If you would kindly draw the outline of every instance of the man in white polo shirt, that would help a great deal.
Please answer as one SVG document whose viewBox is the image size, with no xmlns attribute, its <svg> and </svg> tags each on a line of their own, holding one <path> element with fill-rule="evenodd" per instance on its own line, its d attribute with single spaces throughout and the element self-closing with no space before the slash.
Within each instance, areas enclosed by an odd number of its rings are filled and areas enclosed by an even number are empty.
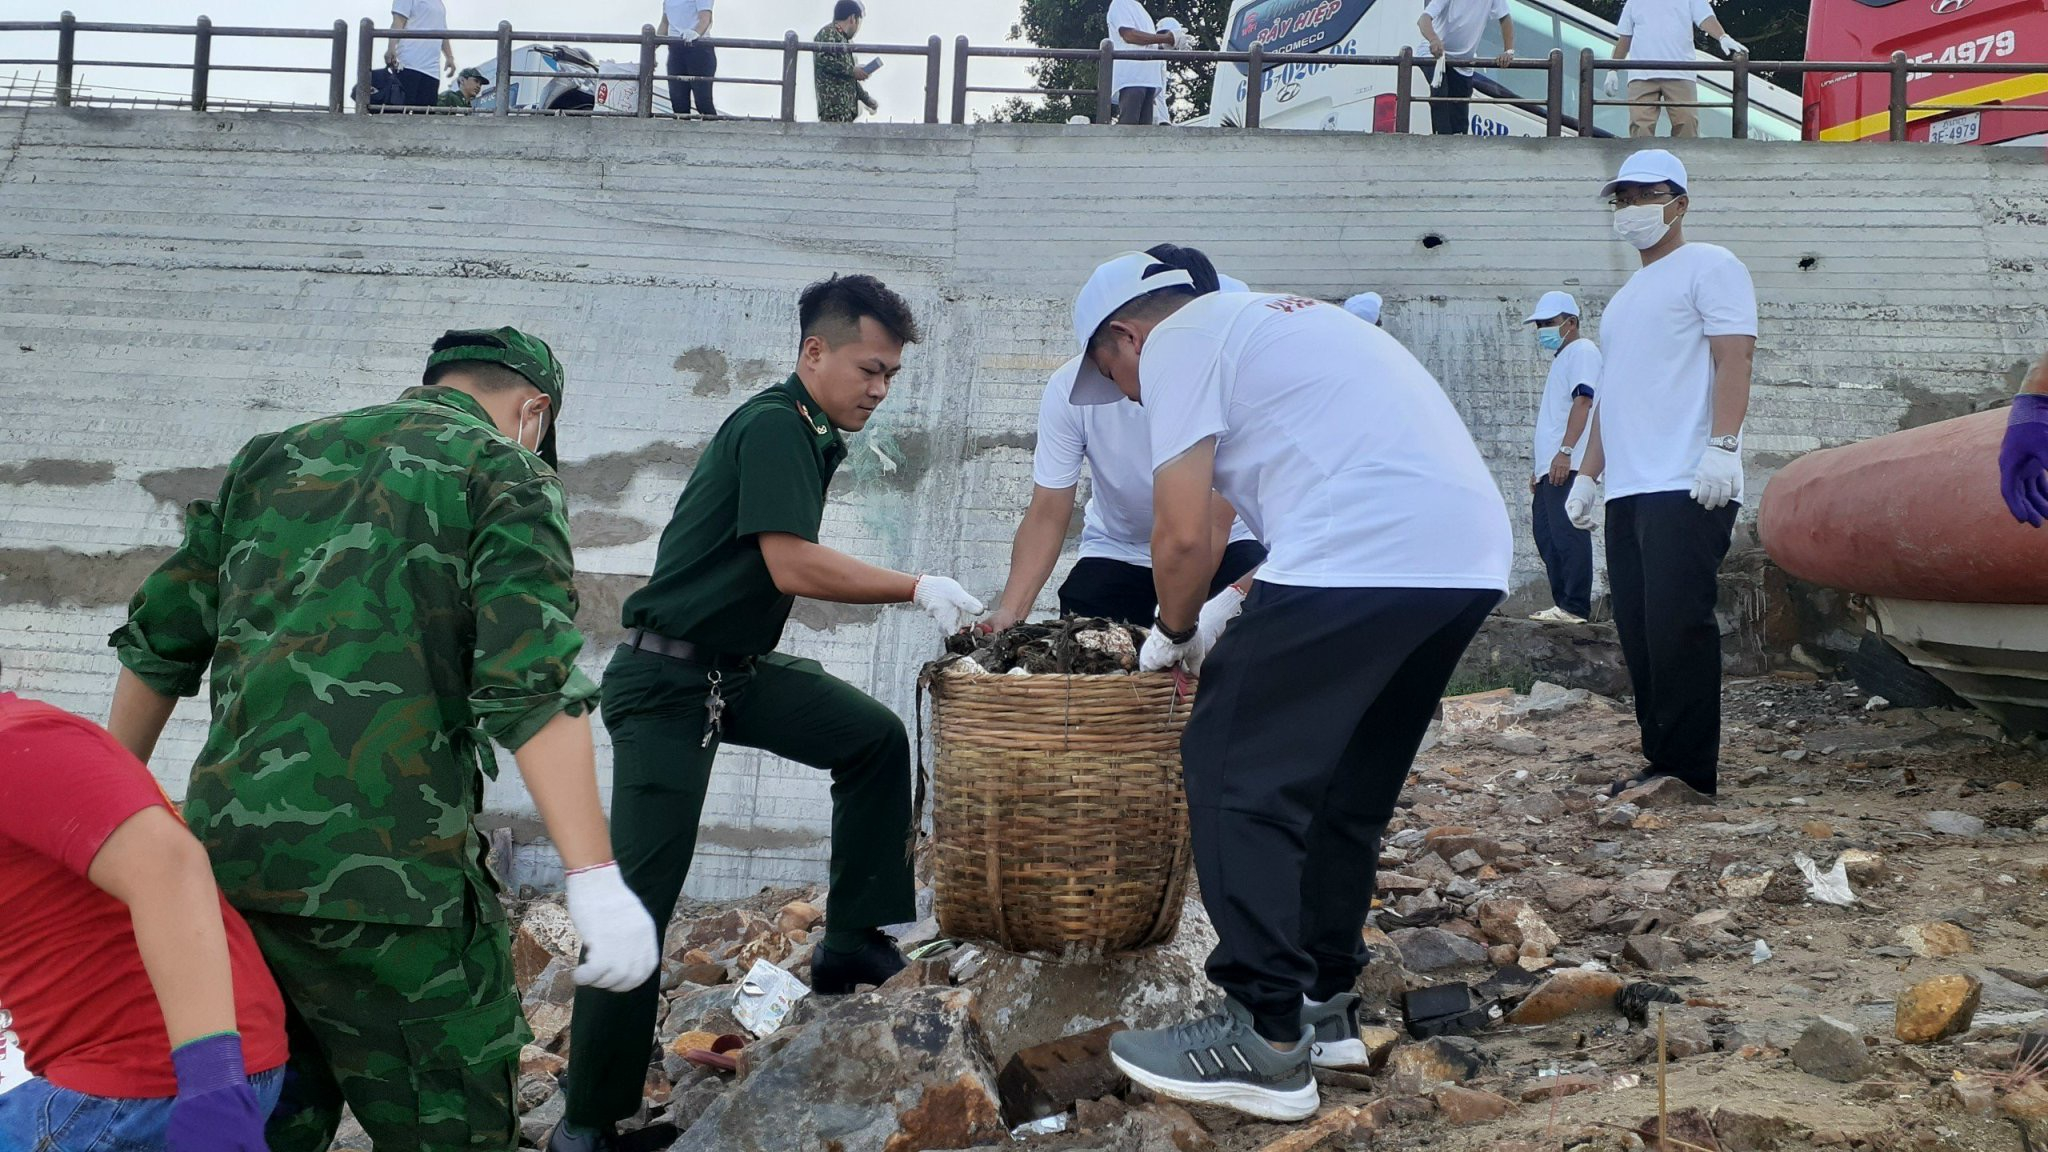
<svg viewBox="0 0 2048 1152">
<path fill-rule="evenodd" d="M 1098 267 L 1075 303 L 1075 331 L 1083 359 L 1071 394 L 1078 405 L 1138 399 L 1147 416 L 1154 473 L 1151 554 L 1160 609 L 1140 667 L 1200 672 L 1203 678 L 1181 746 L 1195 862 L 1205 905 L 1220 937 L 1206 972 L 1229 996 L 1223 1012 L 1166 1029 L 1119 1033 L 1110 1044 L 1115 1064 L 1136 1082 L 1160 1094 L 1288 1121 L 1313 1115 L 1319 1099 L 1310 1067 L 1364 1064 L 1353 987 L 1367 957 L 1360 935 L 1372 900 L 1380 839 L 1441 694 L 1465 648 L 1505 592 L 1513 543 L 1503 498 L 1455 410 L 1428 371 L 1394 339 L 1340 308 L 1300 296 L 1198 292 L 1188 273 L 1136 252 Z M 1232 504 L 1271 552 L 1239 617 L 1219 638 L 1199 621 L 1212 545 L 1211 489 Z"/>
<path fill-rule="evenodd" d="M 1432 84 L 1431 117 L 1433 134 L 1468 134 L 1472 112 L 1471 104 L 1464 102 L 1472 95 L 1471 75 L 1478 48 L 1489 24 L 1498 23 L 1504 47 L 1495 62 L 1504 68 L 1514 60 L 1514 29 L 1507 0 L 1428 0 L 1417 24 L 1424 40 L 1422 47 L 1432 61 L 1423 67 Z"/>
<path fill-rule="evenodd" d="M 1748 49 L 1726 34 L 1707 0 L 1626 0 L 1617 24 L 1618 38 L 1613 49 L 1614 60 L 1634 58 L 1652 61 L 1682 61 L 1695 59 L 1693 28 L 1697 26 L 1709 33 L 1729 57 Z M 1695 69 L 1651 69 L 1629 71 L 1630 131 L 1631 137 L 1655 137 L 1661 107 L 1668 116 L 1673 138 L 1698 136 L 1698 95 Z M 1621 72 L 1608 71 L 1604 83 L 1607 96 L 1616 95 Z"/>
<path fill-rule="evenodd" d="M 397 75 L 397 105 L 412 107 L 431 107 L 437 102 L 442 76 L 454 77 L 456 64 L 451 42 L 443 37 L 437 45 L 433 39 L 405 38 L 389 40 L 385 57 L 386 67 Z M 418 32 L 445 31 L 448 26 L 444 0 L 391 0 L 392 29 Z"/>
<path fill-rule="evenodd" d="M 1653 149 L 1632 154 L 1601 193 L 1611 199 L 1616 236 L 1640 250 L 1642 264 L 1606 307 L 1601 324 L 1605 347 L 1595 412 L 1581 468 L 1566 503 L 1569 516 L 1580 527 L 1591 528 L 1602 475 L 1606 485 L 1606 544 L 1611 602 L 1633 689 L 1646 769 L 1613 786 L 1616 792 L 1656 776 L 1673 776 L 1708 796 L 1716 792 L 1720 726 L 1721 646 L 1715 612 L 1718 568 L 1727 551 L 1744 488 L 1740 439 L 1749 401 L 1757 328 L 1756 296 L 1748 270 L 1729 250 L 1685 241 L 1682 228 L 1689 205 L 1687 170 L 1672 153 Z"/>
<path fill-rule="evenodd" d="M 1154 123 L 1154 101 L 1166 88 L 1166 64 L 1164 60 L 1155 61 L 1118 59 L 1113 63 L 1112 76 L 1117 122 L 1121 124 L 1146 125 Z M 1166 48 L 1175 46 L 1178 38 L 1174 32 L 1160 30 L 1140 0 L 1110 0 L 1106 15 L 1107 35 L 1119 53 L 1141 48 Z"/>
<path fill-rule="evenodd" d="M 1071 392 L 1082 358 L 1076 355 L 1052 375 L 1042 396 L 1033 462 L 1034 493 L 1014 539 L 1009 575 L 995 612 L 978 627 L 998 632 L 1025 619 L 1059 559 L 1084 461 L 1093 487 L 1085 508 L 1078 560 L 1058 591 L 1062 616 L 1103 617 L 1142 627 L 1155 619 L 1157 605 L 1150 554 L 1152 523 L 1152 467 L 1145 413 L 1137 403 L 1072 404 Z M 1204 610 L 1219 627 L 1237 612 L 1253 572 L 1266 554 L 1244 523 L 1218 498 L 1217 549 Z M 1163 243 L 1148 252 L 1163 263 L 1186 270 L 1196 283 L 1208 283 L 1223 291 L 1249 291 L 1241 281 L 1221 277 L 1201 251 Z"/>
<path fill-rule="evenodd" d="M 701 39 L 709 35 L 713 21 L 713 0 L 664 0 L 661 21 L 656 33 L 662 38 L 677 37 L 681 43 L 670 44 L 668 56 L 669 87 L 673 112 L 680 116 L 696 115 L 704 119 L 716 118 L 713 87 L 717 66 L 716 50 Z"/>
<path fill-rule="evenodd" d="M 1590 613 L 1593 556 L 1590 532 L 1573 524 L 1566 514 L 1565 501 L 1578 468 L 1602 362 L 1598 347 L 1581 333 L 1578 303 L 1568 292 L 1546 292 L 1525 322 L 1534 326 L 1540 345 L 1554 357 L 1539 405 L 1532 451 L 1532 533 L 1548 577 L 1554 606 L 1531 617 L 1542 622 L 1581 623 Z"/>
</svg>

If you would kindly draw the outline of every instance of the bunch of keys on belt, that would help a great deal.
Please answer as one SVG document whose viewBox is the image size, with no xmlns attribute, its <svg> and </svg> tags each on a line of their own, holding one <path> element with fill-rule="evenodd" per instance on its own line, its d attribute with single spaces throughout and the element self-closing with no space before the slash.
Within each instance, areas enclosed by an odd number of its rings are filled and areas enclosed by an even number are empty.
<svg viewBox="0 0 2048 1152">
<path fill-rule="evenodd" d="M 701 747 L 709 748 L 721 734 L 722 715 L 726 706 L 721 691 L 722 677 L 719 672 L 713 670 L 708 679 L 709 692 L 705 701 L 706 723 Z"/>
</svg>

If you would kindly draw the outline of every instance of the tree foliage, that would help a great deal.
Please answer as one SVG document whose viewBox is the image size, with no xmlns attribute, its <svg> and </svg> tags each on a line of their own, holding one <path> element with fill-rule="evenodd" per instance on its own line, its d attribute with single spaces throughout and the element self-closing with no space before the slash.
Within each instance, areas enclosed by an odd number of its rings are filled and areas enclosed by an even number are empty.
<svg viewBox="0 0 2048 1152">
<path fill-rule="evenodd" d="M 1715 11 L 1728 32 L 1748 47 L 1754 60 L 1803 60 L 1808 0 L 1719 0 Z M 1075 96 L 1051 94 L 1072 91 L 1092 92 L 1097 82 L 1094 61 L 1042 61 L 1030 69 L 1034 84 L 1049 96 L 1012 98 L 995 111 L 994 120 L 1062 123 L 1077 115 L 1092 119 L 1097 107 L 1093 95 Z M 1096 48 L 1105 36 L 1108 0 L 1023 0 L 1019 20 L 1011 29 L 1010 39 L 1045 47 Z M 1231 0 L 1147 0 L 1147 9 L 1156 19 L 1179 18 L 1203 50 L 1219 49 Z M 1169 66 L 1170 99 L 1177 120 L 1207 113 L 1214 67 L 1176 64 Z M 1583 8 L 1612 22 L 1618 18 L 1623 0 L 1573 0 Z"/>
</svg>

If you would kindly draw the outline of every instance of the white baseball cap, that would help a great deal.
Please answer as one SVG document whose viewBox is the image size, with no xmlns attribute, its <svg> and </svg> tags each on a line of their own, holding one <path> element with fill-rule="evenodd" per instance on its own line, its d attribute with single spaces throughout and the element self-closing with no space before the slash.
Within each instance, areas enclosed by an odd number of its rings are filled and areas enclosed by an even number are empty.
<svg viewBox="0 0 2048 1152">
<path fill-rule="evenodd" d="M 1343 306 L 1345 310 L 1369 323 L 1377 325 L 1381 317 L 1383 302 L 1381 296 L 1375 292 L 1368 291 L 1351 297 L 1345 301 Z"/>
<path fill-rule="evenodd" d="M 1620 185 L 1669 183 L 1683 195 L 1688 186 L 1686 169 L 1680 160 L 1670 152 L 1662 149 L 1645 149 L 1633 153 L 1622 163 L 1616 178 L 1602 186 L 1599 196 L 1611 195 Z"/>
<path fill-rule="evenodd" d="M 1074 330 L 1081 363 L 1071 395 L 1072 404 L 1088 406 L 1112 403 L 1126 398 L 1111 380 L 1102 374 L 1086 353 L 1097 330 L 1117 311 L 1132 301 L 1160 289 L 1176 286 L 1194 287 L 1192 276 L 1185 270 L 1170 266 L 1145 253 L 1130 252 L 1118 256 L 1096 268 L 1076 298 L 1073 309 Z"/>
<path fill-rule="evenodd" d="M 1534 309 L 1524 323 L 1536 323 L 1553 319 L 1563 315 L 1579 316 L 1581 313 L 1574 297 L 1569 293 L 1562 291 L 1549 291 L 1542 296 Z"/>
</svg>

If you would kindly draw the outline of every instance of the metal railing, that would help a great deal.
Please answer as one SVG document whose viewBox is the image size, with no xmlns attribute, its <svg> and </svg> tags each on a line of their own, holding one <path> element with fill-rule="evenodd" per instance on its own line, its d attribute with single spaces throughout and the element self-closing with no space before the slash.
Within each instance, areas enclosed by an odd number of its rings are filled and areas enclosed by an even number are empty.
<svg viewBox="0 0 2048 1152">
<path fill-rule="evenodd" d="M 331 113 L 370 111 L 378 40 L 444 40 L 494 45 L 497 116 L 551 109 L 514 109 L 503 95 L 515 80 L 630 81 L 638 85 L 632 109 L 591 107 L 588 115 L 653 117 L 657 82 L 711 79 L 718 85 L 773 87 L 779 93 L 778 121 L 796 121 L 801 57 L 823 51 L 924 59 L 923 121 L 939 123 L 944 82 L 942 42 L 936 35 L 922 45 L 816 43 L 789 32 L 780 40 L 704 37 L 695 42 L 714 48 L 779 56 L 776 75 L 678 75 L 658 68 L 658 50 L 685 42 L 644 25 L 637 34 L 523 32 L 503 22 L 494 30 L 383 29 L 367 18 L 357 26 L 351 63 L 349 26 L 338 20 L 328 30 L 215 26 L 203 15 L 191 26 L 81 22 L 68 12 L 53 22 L 0 21 L 0 33 L 55 33 L 55 55 L 47 58 L 0 58 L 0 66 L 52 66 L 56 79 L 0 86 L 0 103 L 75 106 L 83 95 L 77 72 L 86 67 L 186 71 L 190 84 L 185 92 L 93 97 L 89 102 L 182 108 L 201 112 L 231 108 L 322 108 Z M 1613 60 L 1584 48 L 1577 59 L 1575 92 L 1562 50 L 1508 63 L 1474 61 L 1473 69 L 1544 74 L 1542 97 L 1516 93 L 1495 80 L 1481 83 L 1471 96 L 1441 97 L 1414 83 L 1427 62 L 1408 49 L 1383 57 L 1249 51 L 1168 51 L 1120 46 L 1105 38 L 1095 49 L 978 46 L 959 36 L 953 46 L 950 122 L 965 124 L 973 95 L 1093 99 L 1095 123 L 1112 119 L 1114 66 L 1120 61 L 1242 65 L 1249 76 L 1241 127 L 1262 127 L 1267 70 L 1297 65 L 1320 69 L 1360 67 L 1394 69 L 1394 131 L 1406 131 L 1416 101 L 1511 107 L 1542 118 L 1547 136 L 1602 134 L 1593 126 L 1600 108 L 1635 106 L 1629 101 L 1598 96 L 1602 73 L 1667 69 L 1728 76 L 1727 100 L 1661 105 L 1667 108 L 1728 109 L 1733 137 L 1747 137 L 1753 110 L 1748 81 L 1756 75 L 1882 74 L 1888 77 L 1884 117 L 1889 139 L 1905 140 L 1909 122 L 1946 113 L 1990 108 L 2048 112 L 2048 105 L 2005 102 L 1914 101 L 1908 95 L 1909 81 L 1931 75 L 2045 76 L 2048 63 L 1914 63 L 1901 51 L 1885 61 L 1753 61 L 1744 53 L 1727 60 Z M 1094 89 L 976 85 L 972 80 L 976 60 L 1094 62 Z M 594 72 L 512 71 L 514 45 L 608 45 L 634 49 L 636 65 L 630 70 L 599 65 Z M 319 104 L 216 98 L 211 80 L 222 73 L 325 76 L 325 101 Z M 81 59 L 76 49 L 80 32 L 179 37 L 190 40 L 190 62 Z M 325 42 L 331 46 L 326 67 L 220 63 L 213 58 L 216 42 L 241 39 Z"/>
</svg>

